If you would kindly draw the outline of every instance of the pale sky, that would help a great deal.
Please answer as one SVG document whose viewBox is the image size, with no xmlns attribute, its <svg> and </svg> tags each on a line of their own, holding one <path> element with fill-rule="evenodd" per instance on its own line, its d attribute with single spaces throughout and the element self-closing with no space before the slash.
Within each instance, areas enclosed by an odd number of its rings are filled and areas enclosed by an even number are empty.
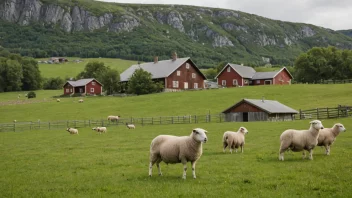
<svg viewBox="0 0 352 198">
<path fill-rule="evenodd" d="M 299 22 L 311 24 L 335 30 L 352 29 L 352 0 L 101 0 L 101 1 L 125 3 L 159 4 L 176 4 L 200 6 L 231 9 L 254 14 L 265 17 L 284 21 Z"/>
</svg>

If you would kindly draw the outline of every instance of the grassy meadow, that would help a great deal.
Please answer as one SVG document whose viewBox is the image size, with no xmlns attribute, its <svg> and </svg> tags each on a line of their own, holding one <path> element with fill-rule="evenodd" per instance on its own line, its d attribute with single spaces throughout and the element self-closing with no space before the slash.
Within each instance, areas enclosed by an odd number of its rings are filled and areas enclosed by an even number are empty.
<svg viewBox="0 0 352 198">
<path fill-rule="evenodd" d="M 102 62 L 106 65 L 104 66 L 109 66 L 113 69 L 117 69 L 120 73 L 122 72 L 132 65 L 137 63 L 137 61 L 126 60 L 110 58 L 81 58 L 69 57 L 67 63 L 55 64 L 51 64 L 39 63 L 39 68 L 43 77 L 49 78 L 52 77 L 60 77 L 65 79 L 67 77 L 76 77 L 80 72 L 84 70 L 85 65 L 90 61 L 97 61 Z M 83 60 L 83 62 L 76 63 L 72 61 L 74 60 Z M 48 60 L 48 58 L 44 59 L 42 58 L 36 60 Z"/>
</svg>

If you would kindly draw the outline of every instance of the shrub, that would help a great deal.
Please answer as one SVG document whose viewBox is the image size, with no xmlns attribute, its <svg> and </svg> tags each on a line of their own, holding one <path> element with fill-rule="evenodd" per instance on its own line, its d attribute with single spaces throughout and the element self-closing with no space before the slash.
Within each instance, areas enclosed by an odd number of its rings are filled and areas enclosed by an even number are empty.
<svg viewBox="0 0 352 198">
<path fill-rule="evenodd" d="M 32 91 L 30 91 L 27 95 L 28 100 L 30 98 L 36 98 L 36 93 Z"/>
</svg>

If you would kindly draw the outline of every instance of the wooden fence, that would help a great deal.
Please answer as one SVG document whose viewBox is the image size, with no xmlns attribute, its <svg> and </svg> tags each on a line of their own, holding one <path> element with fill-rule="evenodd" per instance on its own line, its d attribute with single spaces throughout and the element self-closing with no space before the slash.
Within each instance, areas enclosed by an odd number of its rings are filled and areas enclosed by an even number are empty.
<svg viewBox="0 0 352 198">
<path fill-rule="evenodd" d="M 320 108 L 305 110 L 300 110 L 299 112 L 298 119 L 329 119 L 334 118 L 347 117 L 352 116 L 352 106 L 345 106 L 339 105 L 338 107 L 332 108 L 326 107 L 328 108 Z"/>
</svg>

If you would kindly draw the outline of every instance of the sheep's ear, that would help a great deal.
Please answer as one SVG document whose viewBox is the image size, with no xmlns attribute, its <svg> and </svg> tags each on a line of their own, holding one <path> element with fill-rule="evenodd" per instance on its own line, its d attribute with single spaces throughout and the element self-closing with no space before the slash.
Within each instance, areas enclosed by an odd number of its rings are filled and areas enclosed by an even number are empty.
<svg viewBox="0 0 352 198">
<path fill-rule="evenodd" d="M 316 122 L 315 121 L 311 121 L 310 124 L 316 124 Z"/>
<path fill-rule="evenodd" d="M 244 131 L 245 130 L 244 127 L 240 127 L 240 131 Z"/>
<path fill-rule="evenodd" d="M 198 133 L 199 132 L 195 129 L 194 128 L 192 132 L 194 133 Z"/>
</svg>

